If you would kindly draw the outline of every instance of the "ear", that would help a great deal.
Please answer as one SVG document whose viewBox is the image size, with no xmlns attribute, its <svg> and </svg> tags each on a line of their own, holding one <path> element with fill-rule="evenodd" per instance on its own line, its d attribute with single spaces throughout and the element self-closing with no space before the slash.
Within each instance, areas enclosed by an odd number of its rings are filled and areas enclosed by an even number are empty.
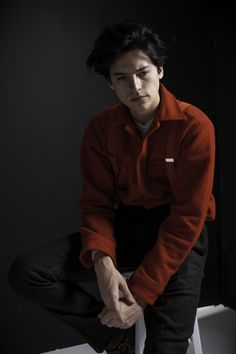
<svg viewBox="0 0 236 354">
<path fill-rule="evenodd" d="M 112 91 L 113 89 L 114 91 L 114 88 L 110 80 L 110 79 L 107 80 L 108 85 Z"/>
<path fill-rule="evenodd" d="M 158 69 L 159 79 L 162 79 L 164 75 L 164 71 L 163 67 L 159 67 L 158 66 L 157 71 Z"/>
</svg>

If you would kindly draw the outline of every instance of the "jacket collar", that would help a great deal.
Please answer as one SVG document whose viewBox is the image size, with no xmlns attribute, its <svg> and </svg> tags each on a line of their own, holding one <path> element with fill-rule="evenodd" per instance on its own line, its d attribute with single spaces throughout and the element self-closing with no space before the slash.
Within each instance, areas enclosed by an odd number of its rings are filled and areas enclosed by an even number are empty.
<svg viewBox="0 0 236 354">
<path fill-rule="evenodd" d="M 159 124 L 158 121 L 181 120 L 186 120 L 186 117 L 182 110 L 178 101 L 172 93 L 166 89 L 164 85 L 160 83 L 160 107 L 156 119 L 156 124 Z M 109 110 L 111 114 L 109 114 L 107 121 L 108 124 L 117 125 L 128 124 L 132 118 L 128 108 L 122 102 L 114 107 L 115 111 L 113 109 Z M 115 117 L 113 116 L 115 112 Z"/>
</svg>

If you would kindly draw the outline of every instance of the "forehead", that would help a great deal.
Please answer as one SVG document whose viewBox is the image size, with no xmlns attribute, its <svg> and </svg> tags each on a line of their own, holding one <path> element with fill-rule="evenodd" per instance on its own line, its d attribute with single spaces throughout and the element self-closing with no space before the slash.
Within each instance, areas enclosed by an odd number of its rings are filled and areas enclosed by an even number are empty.
<svg viewBox="0 0 236 354">
<path fill-rule="evenodd" d="M 126 73 L 132 72 L 141 68 L 148 65 L 152 65 L 154 66 L 150 59 L 142 50 L 138 49 L 135 49 L 128 52 L 121 54 L 111 66 L 110 68 L 111 74 L 113 74 L 117 72 L 122 72 Z"/>
</svg>

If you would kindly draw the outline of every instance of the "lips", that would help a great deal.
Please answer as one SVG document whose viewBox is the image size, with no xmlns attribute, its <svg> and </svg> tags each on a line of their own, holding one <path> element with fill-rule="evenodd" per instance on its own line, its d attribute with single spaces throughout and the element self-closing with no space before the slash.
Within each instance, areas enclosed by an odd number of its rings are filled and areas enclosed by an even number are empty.
<svg viewBox="0 0 236 354">
<path fill-rule="evenodd" d="M 131 99 L 131 101 L 137 101 L 148 96 L 143 95 L 141 96 L 138 96 Z"/>
</svg>

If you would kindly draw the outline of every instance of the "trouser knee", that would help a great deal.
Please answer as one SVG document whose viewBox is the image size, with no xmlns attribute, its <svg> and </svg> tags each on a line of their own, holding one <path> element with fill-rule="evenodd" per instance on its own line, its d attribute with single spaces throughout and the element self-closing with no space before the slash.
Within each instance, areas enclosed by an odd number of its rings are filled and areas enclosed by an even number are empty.
<svg viewBox="0 0 236 354">
<path fill-rule="evenodd" d="M 33 268 L 33 261 L 32 257 L 31 257 L 25 253 L 17 257 L 11 265 L 8 272 L 8 281 L 12 289 L 13 289 L 18 293 L 23 296 L 27 293 L 27 291 L 29 288 L 29 284 L 28 280 Z"/>
</svg>

